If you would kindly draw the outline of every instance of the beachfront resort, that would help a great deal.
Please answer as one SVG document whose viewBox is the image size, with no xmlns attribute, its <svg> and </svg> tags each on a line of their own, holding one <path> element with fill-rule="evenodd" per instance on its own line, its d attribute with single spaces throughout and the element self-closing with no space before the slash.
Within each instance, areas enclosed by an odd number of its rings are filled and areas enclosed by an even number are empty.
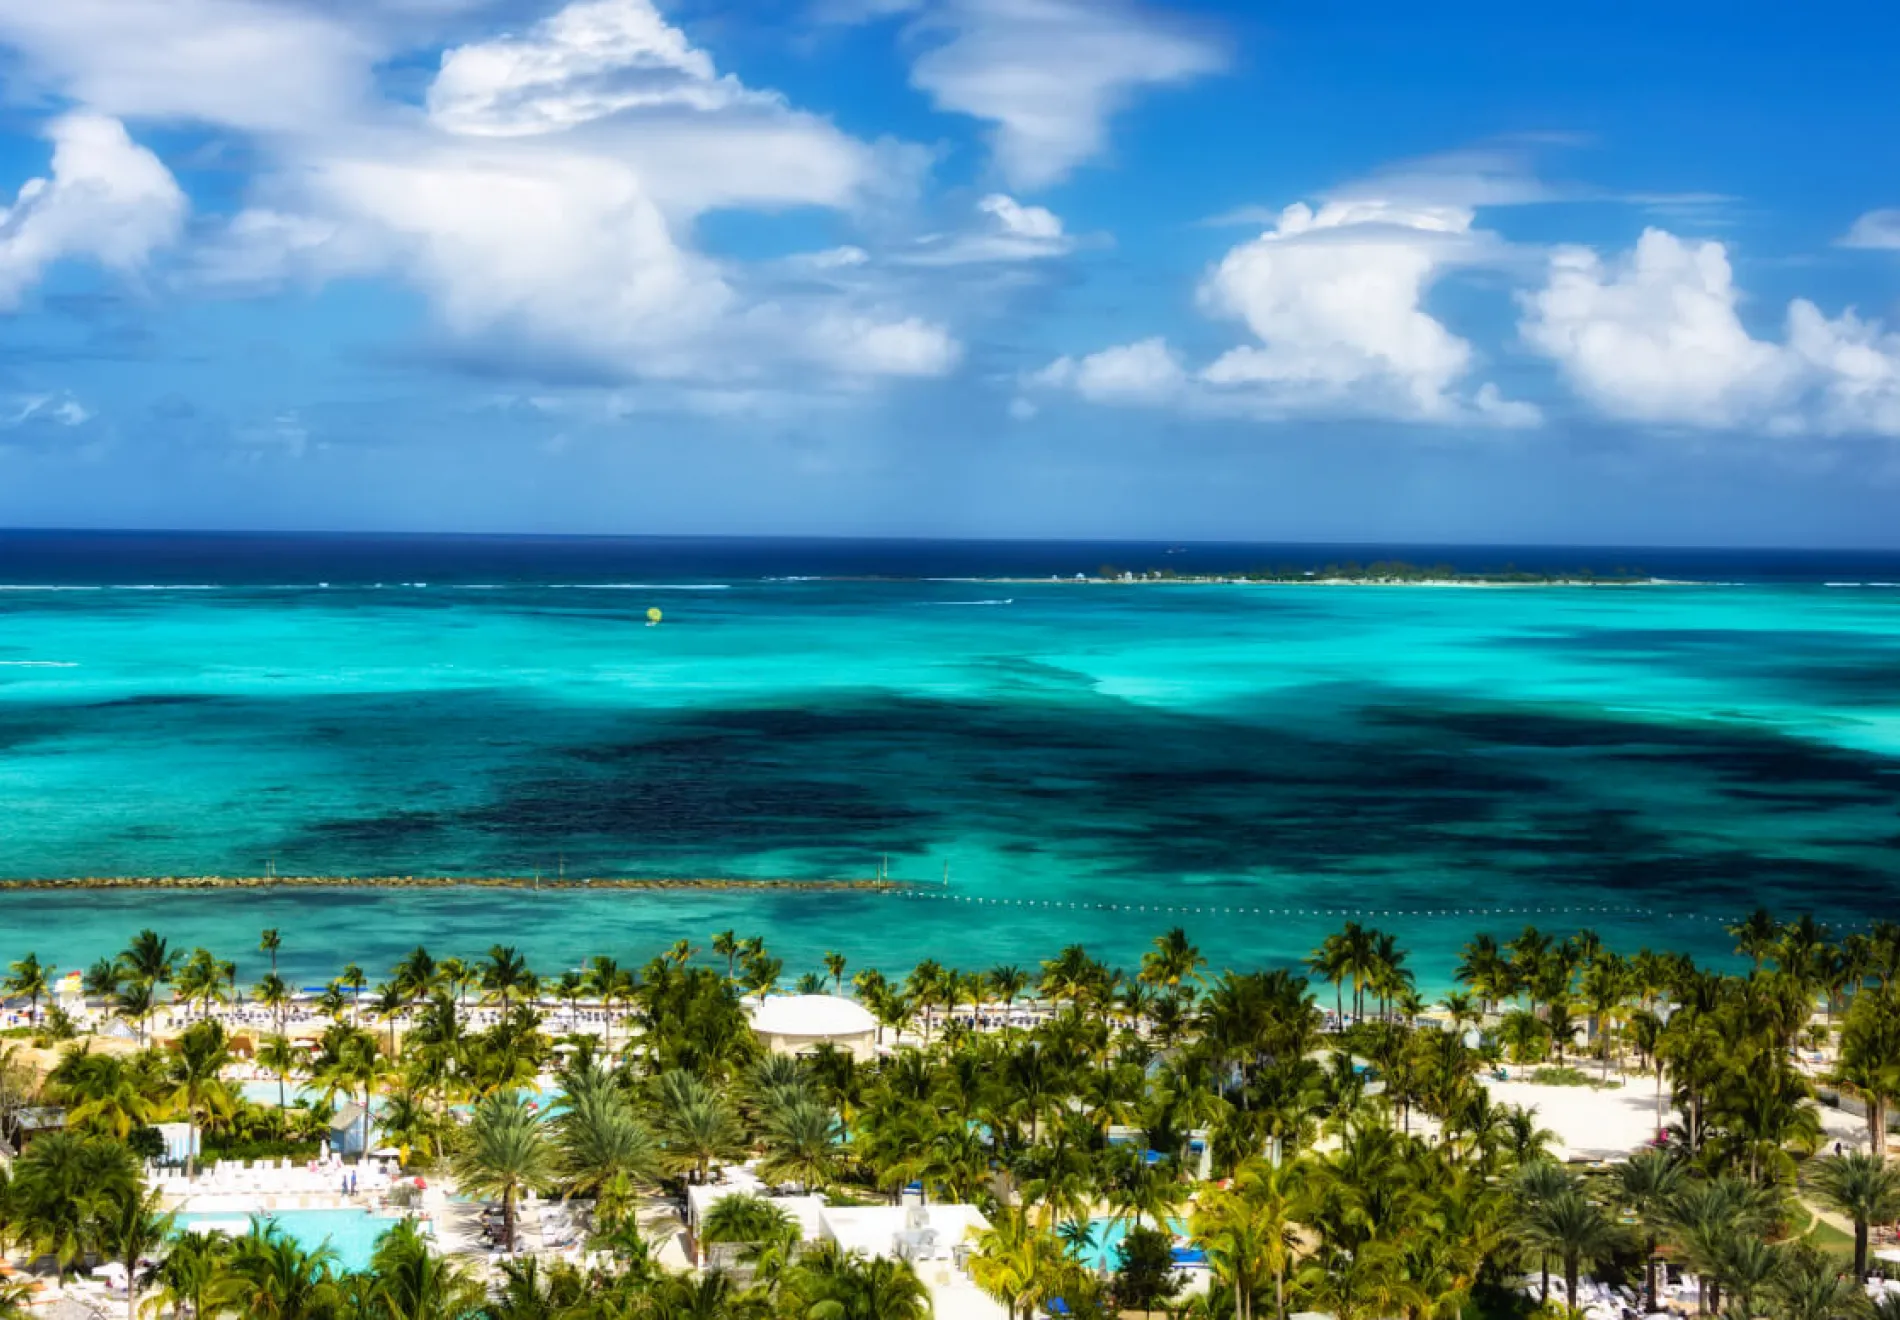
<svg viewBox="0 0 1900 1320">
<path fill-rule="evenodd" d="M 1473 936 L 1448 993 L 1427 997 L 1394 935 L 1349 923 L 1297 969 L 1214 970 L 1181 930 L 1161 935 L 1136 967 L 1112 968 L 1072 946 L 1034 967 L 873 969 L 838 953 L 795 975 L 760 941 L 728 932 L 625 966 L 604 955 L 554 975 L 537 974 L 512 947 L 439 960 L 421 947 L 378 976 L 346 964 L 327 985 L 296 986 L 275 970 L 287 934 L 267 930 L 247 961 L 272 970 L 244 986 L 220 950 L 182 949 L 150 930 L 81 970 L 12 961 L 0 1021 L 0 1317 L 291 1320 L 587 1320 L 626 1317 L 887 1320 L 1137 1316 L 1397 1320 L 1578 1314 L 1601 1320 L 1673 1313 L 1822 1320 L 1900 1316 L 1882 1272 L 1899 1266 L 1900 1175 L 1886 1158 L 1887 1112 L 1900 1087 L 1900 927 L 1845 934 L 1760 913 L 1734 924 L 1735 965 L 1715 970 L 1663 951 L 1612 951 L 1588 931 Z"/>
</svg>

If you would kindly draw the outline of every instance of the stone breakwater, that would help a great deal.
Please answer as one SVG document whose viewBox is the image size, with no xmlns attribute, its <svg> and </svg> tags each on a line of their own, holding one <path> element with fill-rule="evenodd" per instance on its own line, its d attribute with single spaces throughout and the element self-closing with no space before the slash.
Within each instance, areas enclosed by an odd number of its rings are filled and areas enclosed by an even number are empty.
<svg viewBox="0 0 1900 1320">
<path fill-rule="evenodd" d="M 511 876 L 491 877 L 393 876 L 273 876 L 64 877 L 0 879 L 0 890 L 71 889 L 122 890 L 317 889 L 483 889 L 572 890 L 607 889 L 638 890 L 722 890 L 749 891 L 791 889 L 810 891 L 900 891 L 918 887 L 911 883 L 886 879 L 814 879 L 703 877 L 558 877 Z"/>
</svg>

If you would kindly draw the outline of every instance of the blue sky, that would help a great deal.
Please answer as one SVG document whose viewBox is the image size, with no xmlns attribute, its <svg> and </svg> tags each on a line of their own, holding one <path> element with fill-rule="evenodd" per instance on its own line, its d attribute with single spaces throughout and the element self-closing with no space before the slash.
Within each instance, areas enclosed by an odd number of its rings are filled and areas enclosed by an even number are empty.
<svg viewBox="0 0 1900 1320">
<path fill-rule="evenodd" d="M 1782 5 L 1295 5 L 1052 0 L 0 0 L 0 525 L 961 535 L 1900 546 L 1900 102 L 1892 88 L 1900 15 L 1892 6 L 1831 6 L 1825 23 Z"/>
</svg>

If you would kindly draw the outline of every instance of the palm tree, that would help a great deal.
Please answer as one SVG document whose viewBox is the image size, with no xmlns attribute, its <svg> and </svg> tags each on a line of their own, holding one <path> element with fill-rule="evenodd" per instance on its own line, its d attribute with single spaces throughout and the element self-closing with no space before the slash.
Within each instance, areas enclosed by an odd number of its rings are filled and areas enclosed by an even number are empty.
<svg viewBox="0 0 1900 1320">
<path fill-rule="evenodd" d="M 1307 959 L 1307 969 L 1312 976 L 1332 986 L 1335 990 L 1335 1020 L 1344 1024 L 1343 985 L 1350 973 L 1346 935 L 1334 934 L 1326 937 Z"/>
<path fill-rule="evenodd" d="M 979 1232 L 974 1243 L 976 1250 L 970 1261 L 970 1273 L 977 1286 L 1005 1307 L 1006 1320 L 1029 1315 L 1051 1295 L 1050 1286 L 1058 1283 L 1065 1258 L 1065 1246 L 1053 1232 L 1037 1226 L 1025 1207 L 1004 1204 L 991 1216 L 989 1227 Z"/>
<path fill-rule="evenodd" d="M 1781 931 L 1781 925 L 1766 908 L 1758 908 L 1742 921 L 1726 926 L 1726 931 L 1736 942 L 1736 953 L 1749 958 L 1755 969 L 1760 970 L 1765 960 L 1773 950 Z"/>
<path fill-rule="evenodd" d="M 109 958 L 101 958 L 88 966 L 82 977 L 82 989 L 84 994 L 90 998 L 109 1002 L 115 999 L 125 978 L 121 967 L 117 960 Z"/>
<path fill-rule="evenodd" d="M 1870 1149 L 1879 1156 L 1886 1152 L 1888 1106 L 1900 1093 L 1900 988 L 1890 984 L 1856 994 L 1842 1026 L 1838 1062 L 1833 1080 L 1849 1093 L 1859 1098 L 1865 1107 Z"/>
<path fill-rule="evenodd" d="M 157 1256 L 171 1234 L 176 1217 L 159 1211 L 162 1195 L 157 1189 L 142 1194 L 135 1184 L 100 1197 L 91 1233 L 92 1243 L 100 1254 L 122 1266 L 126 1276 L 126 1320 L 137 1320 L 139 1292 L 151 1274 L 141 1263 L 145 1258 Z"/>
<path fill-rule="evenodd" d="M 609 1072 L 596 1068 L 567 1076 L 565 1102 L 554 1121 L 558 1166 L 566 1194 L 598 1197 L 606 1186 L 619 1177 L 638 1184 L 653 1181 L 658 1173 L 659 1151 L 655 1141 Z"/>
<path fill-rule="evenodd" d="M 1275 1320 L 1286 1320 L 1286 1280 L 1294 1260 L 1296 1208 L 1304 1191 L 1305 1166 L 1291 1161 L 1276 1166 L 1258 1160 L 1243 1167 L 1228 1189 L 1204 1192 L 1189 1223 L 1193 1239 L 1207 1254 L 1211 1270 L 1233 1292 L 1236 1320 L 1253 1320 L 1253 1298 L 1266 1278 L 1273 1278 Z"/>
<path fill-rule="evenodd" d="M 154 983 L 139 978 L 121 985 L 114 997 L 113 1008 L 115 1015 L 134 1026 L 140 1047 L 144 1046 L 147 1024 L 157 1011 L 158 1001 Z"/>
<path fill-rule="evenodd" d="M 167 941 L 148 928 L 137 933 L 119 959 L 127 978 L 142 983 L 150 987 L 169 982 L 172 976 L 175 957 Z"/>
<path fill-rule="evenodd" d="M 339 1025 L 326 1029 L 324 1049 L 317 1062 L 314 1081 L 331 1104 L 339 1094 L 361 1099 L 361 1158 L 368 1158 L 373 1093 L 375 1086 L 388 1075 L 388 1069 L 378 1051 L 376 1039 L 367 1033 Z"/>
<path fill-rule="evenodd" d="M 1686 1178 L 1682 1166 L 1672 1154 L 1651 1147 L 1636 1152 L 1617 1168 L 1619 1194 L 1624 1204 L 1632 1211 L 1643 1236 L 1645 1279 L 1645 1315 L 1658 1311 L 1657 1249 L 1661 1228 L 1667 1221 L 1668 1211 Z"/>
<path fill-rule="evenodd" d="M 757 995 L 761 1003 L 773 992 L 783 971 L 783 960 L 760 953 L 746 958 L 741 986 L 746 993 Z"/>
<path fill-rule="evenodd" d="M 261 1041 L 256 1053 L 256 1062 L 274 1075 L 278 1083 L 279 1101 L 278 1108 L 280 1129 L 287 1107 L 286 1080 L 288 1073 L 301 1062 L 300 1052 L 286 1036 L 274 1034 Z"/>
<path fill-rule="evenodd" d="M 497 944 L 490 949 L 487 964 L 482 971 L 482 983 L 485 992 L 499 1003 L 505 1012 L 510 1005 L 534 993 L 538 986 L 538 980 L 529 968 L 525 959 L 514 947 Z"/>
<path fill-rule="evenodd" d="M 703 1258 L 705 1247 L 724 1245 L 740 1248 L 737 1259 L 751 1268 L 755 1276 L 777 1281 L 796 1249 L 800 1232 L 797 1222 L 776 1202 L 754 1194 L 737 1194 L 721 1198 L 709 1207 L 699 1226 L 696 1245 Z"/>
<path fill-rule="evenodd" d="M 1738 1317 L 1754 1317 L 1762 1314 L 1757 1300 L 1775 1288 L 1781 1278 L 1786 1260 L 1785 1249 L 1769 1243 L 1757 1235 L 1734 1232 L 1718 1240 L 1718 1248 L 1713 1260 L 1715 1277 L 1729 1302 L 1731 1312 Z"/>
<path fill-rule="evenodd" d="M 613 1047 L 613 1025 L 616 1005 L 628 1002 L 633 998 L 636 986 L 632 972 L 623 968 L 611 957 L 597 956 L 590 960 L 584 983 L 600 1001 L 605 1015 L 604 1046 L 610 1055 Z"/>
<path fill-rule="evenodd" d="M 726 980 L 729 984 L 734 980 L 736 960 L 739 952 L 740 945 L 735 931 L 729 929 L 715 934 L 712 940 L 711 947 L 714 954 L 725 958 L 727 963 Z"/>
<path fill-rule="evenodd" d="M 367 984 L 366 974 L 360 966 L 354 963 L 348 963 L 337 978 L 337 983 L 351 994 L 351 1026 L 359 1025 L 361 996 Z"/>
<path fill-rule="evenodd" d="M 1567 1047 L 1574 1044 L 1579 1027 L 1568 1002 L 1560 997 L 1548 1003 L 1544 1023 L 1549 1036 L 1555 1047 L 1556 1061 L 1559 1067 L 1564 1066 Z"/>
<path fill-rule="evenodd" d="M 47 994 L 56 970 L 53 965 L 40 963 L 35 954 L 30 953 L 10 965 L 10 973 L 3 986 L 8 995 L 27 998 L 29 1002 L 29 1024 L 38 1022 L 38 1005 L 41 998 Z"/>
<path fill-rule="evenodd" d="M 17 1226 L 18 1235 L 35 1253 L 53 1258 L 61 1282 L 70 1276 L 75 1262 L 94 1245 L 100 1212 L 115 1199 L 133 1199 L 138 1193 L 136 1161 L 129 1148 L 117 1140 L 62 1130 L 37 1139 L 25 1150 L 14 1165 L 8 1193 L 8 1211 Z"/>
<path fill-rule="evenodd" d="M 275 1034 L 284 1035 L 284 1011 L 292 997 L 291 986 L 274 971 L 262 978 L 253 986 L 252 995 L 254 1000 L 272 1014 Z"/>
<path fill-rule="evenodd" d="M 1511 977 L 1509 962 L 1495 938 L 1487 934 L 1480 934 L 1464 946 L 1463 956 L 1454 973 L 1454 979 L 1468 987 L 1472 993 L 1478 996 L 1481 1014 L 1488 1014 L 1494 1005 L 1509 994 Z"/>
<path fill-rule="evenodd" d="M 281 943 L 280 932 L 274 928 L 266 928 L 261 933 L 258 949 L 268 954 L 270 959 L 270 973 L 276 975 L 278 968 L 277 959 Z"/>
<path fill-rule="evenodd" d="M 1900 1171 L 1887 1163 L 1883 1157 L 1856 1151 L 1818 1161 L 1812 1168 L 1813 1187 L 1822 1202 L 1852 1220 L 1854 1227 L 1854 1277 L 1863 1281 L 1867 1278 L 1870 1226 L 1888 1224 L 1900 1217 Z"/>
<path fill-rule="evenodd" d="M 994 999 L 1001 1002 L 1007 1015 L 1014 1002 L 1028 989 L 1030 981 L 1029 974 L 1017 966 L 1004 964 L 994 967 L 984 974 L 988 992 Z"/>
<path fill-rule="evenodd" d="M 1197 977 L 1208 961 L 1191 942 L 1183 928 L 1175 927 L 1153 941 L 1151 950 L 1142 956 L 1140 977 L 1142 981 L 1159 989 L 1176 992 L 1188 981 Z"/>
<path fill-rule="evenodd" d="M 690 1072 L 675 1070 L 662 1075 L 656 1082 L 661 1101 L 660 1130 L 667 1160 L 679 1171 L 686 1172 L 693 1183 L 705 1183 L 713 1162 L 738 1156 L 744 1150 L 744 1130 L 729 1103 Z"/>
<path fill-rule="evenodd" d="M 152 1279 L 159 1287 L 156 1304 L 169 1306 L 174 1320 L 182 1320 L 187 1313 L 194 1320 L 208 1320 L 237 1298 L 236 1282 L 226 1270 L 231 1253 L 231 1240 L 222 1233 L 189 1231 L 173 1236 Z"/>
<path fill-rule="evenodd" d="M 800 1261 L 792 1285 L 810 1320 L 930 1320 L 933 1314 L 931 1296 L 908 1261 L 863 1257 L 843 1250 L 834 1243 L 824 1243 Z"/>
<path fill-rule="evenodd" d="M 1844 1278 L 1831 1258 L 1823 1253 L 1796 1248 L 1785 1257 L 1782 1268 L 1770 1287 L 1778 1320 L 1847 1320 L 1851 1317 L 1870 1316 L 1872 1320 L 1891 1320 L 1895 1312 L 1900 1310 L 1900 1300 L 1889 1296 L 1869 1307 L 1858 1279 Z"/>
<path fill-rule="evenodd" d="M 68 1047 L 46 1080 L 48 1095 L 68 1107 L 67 1122 L 72 1130 L 107 1134 L 122 1142 L 136 1129 L 149 1125 L 158 1115 L 159 1107 L 151 1097 L 147 1079 L 140 1075 L 138 1057 L 91 1053 L 87 1047 Z"/>
<path fill-rule="evenodd" d="M 208 950 L 201 947 L 194 950 L 177 974 L 173 991 L 174 1001 L 184 1003 L 189 1010 L 195 1007 L 208 1014 L 212 1003 L 222 998 L 224 990 L 224 974 L 222 965 Z"/>
<path fill-rule="evenodd" d="M 842 980 L 847 964 L 845 956 L 839 952 L 829 951 L 823 955 L 822 962 L 833 983 L 833 994 L 842 995 Z"/>
<path fill-rule="evenodd" d="M 1791 1145 L 1811 1152 L 1820 1142 L 1822 1131 L 1807 1080 L 1786 1064 L 1765 1064 L 1744 1070 L 1709 1100 L 1710 1116 L 1725 1132 L 1724 1142 L 1745 1151 L 1750 1180 L 1760 1180 L 1783 1172 L 1793 1162 L 1786 1150 Z"/>
<path fill-rule="evenodd" d="M 1584 1264 L 1607 1258 L 1615 1251 L 1618 1237 L 1615 1226 L 1598 1205 L 1573 1184 L 1533 1206 L 1523 1229 L 1528 1241 L 1561 1260 L 1568 1303 L 1574 1312 L 1578 1307 L 1577 1288 L 1580 1271 Z"/>
<path fill-rule="evenodd" d="M 402 1219 L 377 1242 L 370 1266 L 383 1320 L 467 1320 L 480 1312 L 487 1292 L 465 1261 L 432 1251 L 414 1219 Z"/>
<path fill-rule="evenodd" d="M 761 1132 L 765 1153 L 759 1173 L 771 1182 L 792 1181 L 805 1191 L 824 1186 L 832 1178 L 837 1162 L 838 1119 L 828 1105 L 800 1095 L 774 1107 L 765 1114 Z"/>
<path fill-rule="evenodd" d="M 556 1153 L 541 1119 L 518 1092 L 498 1091 L 480 1099 L 451 1153 L 451 1163 L 459 1184 L 476 1195 L 500 1200 L 503 1214 L 502 1244 L 504 1251 L 513 1252 L 517 1200 L 525 1192 L 542 1192 L 553 1186 L 556 1174 Z"/>
<path fill-rule="evenodd" d="M 234 1244 L 228 1269 L 243 1298 L 243 1313 L 247 1320 L 330 1320 L 339 1299 L 335 1251 L 326 1243 L 314 1248 L 305 1248 L 274 1221 L 260 1218 L 252 1220 L 251 1231 Z"/>
<path fill-rule="evenodd" d="M 187 1153 L 187 1178 L 194 1178 L 201 1125 L 213 1118 L 231 1115 L 236 1099 L 221 1073 L 232 1058 L 223 1026 L 213 1019 L 192 1024 L 176 1042 L 165 1064 L 165 1078 L 172 1088 L 171 1103 L 174 1111 L 184 1113 L 190 1129 Z"/>
</svg>

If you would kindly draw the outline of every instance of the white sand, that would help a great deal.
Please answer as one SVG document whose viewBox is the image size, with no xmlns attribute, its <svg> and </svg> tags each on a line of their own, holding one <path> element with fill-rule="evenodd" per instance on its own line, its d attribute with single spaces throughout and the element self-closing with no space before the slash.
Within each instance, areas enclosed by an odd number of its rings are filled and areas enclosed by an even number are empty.
<svg viewBox="0 0 1900 1320">
<path fill-rule="evenodd" d="M 1483 1082 L 1494 1100 L 1536 1110 L 1539 1125 L 1557 1134 L 1551 1152 L 1560 1159 L 1618 1159 L 1657 1136 L 1654 1079 L 1638 1077 L 1607 1088 L 1538 1085 L 1516 1080 L 1501 1082 L 1484 1077 Z M 1838 1140 L 1847 1149 L 1864 1144 L 1866 1126 L 1860 1118 L 1823 1105 L 1819 1111 L 1828 1147 Z M 1678 1121 L 1665 1089 L 1663 1113 L 1665 1124 Z"/>
</svg>

